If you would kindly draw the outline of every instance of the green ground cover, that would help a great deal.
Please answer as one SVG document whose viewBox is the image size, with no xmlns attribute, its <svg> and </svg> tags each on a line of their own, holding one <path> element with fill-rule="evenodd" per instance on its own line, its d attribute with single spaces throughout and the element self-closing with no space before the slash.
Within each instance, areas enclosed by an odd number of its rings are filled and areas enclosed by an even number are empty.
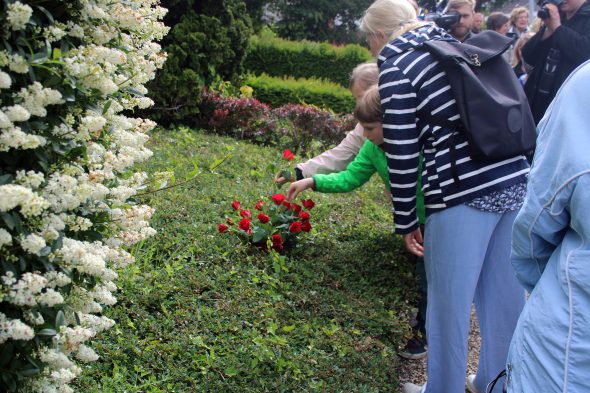
<svg viewBox="0 0 590 393">
<path fill-rule="evenodd" d="M 408 333 L 408 316 L 415 285 L 412 275 L 413 264 L 403 252 L 400 239 L 391 234 L 391 211 L 380 181 L 376 176 L 362 189 L 350 194 L 334 195 L 308 193 L 316 202 L 312 218 L 313 230 L 283 259 L 241 247 L 237 240 L 217 234 L 217 226 L 230 211 L 230 204 L 235 198 L 250 205 L 276 191 L 269 168 L 279 158 L 280 150 L 187 130 L 160 130 L 152 134 L 151 146 L 155 155 L 142 169 L 151 172 L 173 169 L 180 180 L 197 165 L 203 169 L 228 153 L 232 156 L 211 175 L 202 175 L 186 185 L 143 197 L 145 202 L 156 208 L 152 226 L 158 230 L 158 235 L 135 248 L 136 263 L 120 273 L 118 304 L 108 310 L 108 316 L 116 320 L 118 324 L 92 343 L 101 358 L 87 367 L 77 381 L 76 392 L 294 392 L 298 391 L 363 392 L 394 391 L 397 387 L 396 365 L 398 360 L 395 353 Z"/>
</svg>

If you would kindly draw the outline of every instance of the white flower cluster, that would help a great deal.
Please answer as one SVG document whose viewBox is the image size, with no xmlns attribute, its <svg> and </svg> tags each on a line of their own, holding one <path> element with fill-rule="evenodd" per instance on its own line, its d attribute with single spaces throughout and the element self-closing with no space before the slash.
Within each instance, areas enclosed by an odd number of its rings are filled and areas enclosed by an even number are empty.
<svg viewBox="0 0 590 393">
<path fill-rule="evenodd" d="M 2 177 L 0 187 L 0 261 L 0 301 L 21 313 L 0 313 L 0 344 L 13 340 L 31 340 L 39 336 L 40 350 L 26 355 L 43 364 L 42 374 L 25 382 L 22 388 L 29 391 L 70 392 L 69 383 L 82 372 L 77 362 L 94 362 L 99 356 L 88 344 L 96 334 L 112 327 L 115 322 L 101 315 L 103 308 L 115 304 L 117 270 L 135 261 L 126 248 L 156 233 L 148 224 L 154 209 L 129 200 L 145 187 L 147 174 L 131 172 L 134 165 L 149 158 L 153 153 L 145 147 L 148 132 L 156 126 L 154 121 L 124 116 L 123 111 L 149 107 L 153 102 L 147 95 L 145 83 L 154 78 L 156 70 L 162 66 L 166 58 L 158 42 L 169 30 L 161 21 L 166 12 L 156 0 L 81 0 L 65 10 L 72 15 L 57 21 L 47 17 L 46 10 L 64 9 L 58 0 L 50 0 L 43 4 L 44 10 L 19 1 L 6 2 L 6 12 L 0 15 L 3 37 L 10 44 L 0 51 L 0 151 L 22 158 L 23 166 Z M 51 42 L 54 49 L 45 59 L 30 55 L 30 47 L 15 49 L 24 43 L 36 50 Z M 64 320 L 55 330 L 41 329 L 51 323 L 58 311 Z M 61 40 L 68 40 L 69 45 L 60 46 Z M 52 79 L 43 81 L 42 74 Z M 24 34 L 28 40 L 19 39 Z"/>
<path fill-rule="evenodd" d="M 32 15 L 33 11 L 31 7 L 20 2 L 18 1 L 8 4 L 7 11 L 7 21 L 9 25 L 12 30 L 21 30 L 25 28 L 28 22 Z"/>
</svg>

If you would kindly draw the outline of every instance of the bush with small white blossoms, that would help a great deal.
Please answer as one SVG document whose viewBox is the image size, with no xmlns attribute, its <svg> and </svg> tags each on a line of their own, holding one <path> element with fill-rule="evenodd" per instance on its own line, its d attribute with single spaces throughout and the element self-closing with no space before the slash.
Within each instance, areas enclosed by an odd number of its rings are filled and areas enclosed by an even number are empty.
<svg viewBox="0 0 590 393">
<path fill-rule="evenodd" d="M 162 66 L 166 57 L 158 43 L 169 29 L 161 23 L 166 10 L 159 6 L 159 0 L 48 0 L 42 1 L 2 0 L 0 16 L 2 40 L 0 46 L 0 391 L 70 392 L 69 384 L 81 371 L 80 363 L 95 361 L 99 357 L 89 341 L 97 334 L 113 326 L 114 321 L 102 315 L 103 307 L 115 304 L 117 270 L 134 261 L 127 247 L 156 233 L 148 224 L 154 209 L 138 203 L 134 197 L 144 185 L 147 175 L 133 172 L 134 164 L 149 158 L 151 153 L 144 145 L 155 122 L 131 116 L 135 108 L 145 109 L 152 104 L 144 86 Z"/>
</svg>

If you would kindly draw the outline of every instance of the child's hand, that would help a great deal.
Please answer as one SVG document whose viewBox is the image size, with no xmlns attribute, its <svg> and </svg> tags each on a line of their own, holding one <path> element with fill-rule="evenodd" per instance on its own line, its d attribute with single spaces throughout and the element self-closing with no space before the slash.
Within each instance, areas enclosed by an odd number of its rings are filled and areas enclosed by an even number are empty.
<svg viewBox="0 0 590 393">
<path fill-rule="evenodd" d="M 287 191 L 286 198 L 289 202 L 295 199 L 299 193 L 308 189 L 314 187 L 314 182 L 313 178 L 307 178 L 291 183 Z"/>
<path fill-rule="evenodd" d="M 289 182 L 294 180 L 294 177 L 290 170 L 283 170 L 275 175 L 274 178 L 274 182 L 279 186 L 283 185 L 284 183 Z"/>
</svg>

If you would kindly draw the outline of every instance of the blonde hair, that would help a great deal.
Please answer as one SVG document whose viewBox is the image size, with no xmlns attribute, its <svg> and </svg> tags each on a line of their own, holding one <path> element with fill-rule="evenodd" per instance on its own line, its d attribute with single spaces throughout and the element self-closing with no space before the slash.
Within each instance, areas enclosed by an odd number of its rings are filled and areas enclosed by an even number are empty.
<svg viewBox="0 0 590 393">
<path fill-rule="evenodd" d="M 360 25 L 360 30 L 367 34 L 374 34 L 381 32 L 391 40 L 412 29 L 427 24 L 426 22 L 418 21 L 414 7 L 406 0 L 375 0 L 365 12 Z"/>
<path fill-rule="evenodd" d="M 382 122 L 382 114 L 381 101 L 378 86 L 377 84 L 370 86 L 356 104 L 354 112 L 355 118 L 360 122 L 365 123 Z"/>
<path fill-rule="evenodd" d="M 527 42 L 536 34 L 533 32 L 529 32 L 522 34 L 520 38 L 517 41 L 514 46 L 512 59 L 511 64 L 512 67 L 515 67 L 522 59 L 522 48 L 526 42 Z"/>
<path fill-rule="evenodd" d="M 471 7 L 474 12 L 476 5 L 476 1 L 474 0 L 449 0 L 446 7 L 447 10 L 455 10 L 464 6 L 467 5 L 471 6 Z"/>
<path fill-rule="evenodd" d="M 530 27 L 529 30 L 531 32 L 537 33 L 540 29 L 542 25 L 543 22 L 542 19 L 537 17 L 533 22 Z"/>
<path fill-rule="evenodd" d="M 370 62 L 365 62 L 367 63 L 362 63 L 356 66 L 352 71 L 350 78 L 349 88 L 352 89 L 355 84 L 359 84 L 366 89 L 370 86 L 378 83 L 379 75 L 379 69 L 376 63 Z"/>
<path fill-rule="evenodd" d="M 518 18 L 520 14 L 525 13 L 528 15 L 529 13 L 528 9 L 525 7 L 520 6 L 522 7 L 517 7 L 512 10 L 510 16 L 510 21 L 511 25 L 515 25 Z"/>
</svg>

